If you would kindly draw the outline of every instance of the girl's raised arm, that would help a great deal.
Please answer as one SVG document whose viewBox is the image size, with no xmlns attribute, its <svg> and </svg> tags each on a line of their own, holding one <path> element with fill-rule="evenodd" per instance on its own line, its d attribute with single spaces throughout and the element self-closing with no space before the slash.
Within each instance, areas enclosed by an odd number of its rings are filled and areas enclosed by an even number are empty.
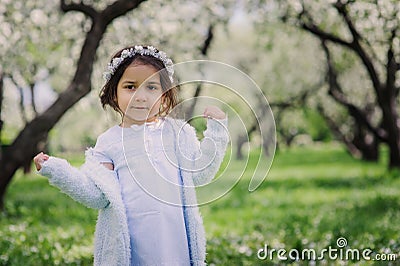
<svg viewBox="0 0 400 266">
<path fill-rule="evenodd" d="M 182 170 L 191 173 L 193 179 L 194 185 L 202 185 L 211 181 L 217 172 L 224 157 L 229 140 L 229 136 L 227 128 L 227 119 L 225 113 L 221 111 L 218 107 L 210 106 L 205 109 L 204 116 L 207 117 L 207 128 L 204 134 L 204 139 L 200 142 L 196 136 L 195 129 L 188 125 L 184 129 L 186 132 L 186 138 L 183 138 L 183 142 L 179 142 L 180 147 L 180 151 L 183 151 L 180 162 Z"/>
<path fill-rule="evenodd" d="M 33 160 L 35 164 L 37 171 L 40 171 L 41 168 L 43 163 L 49 159 L 49 155 L 45 154 L 42 152 L 41 152 L 35 156 Z"/>
</svg>

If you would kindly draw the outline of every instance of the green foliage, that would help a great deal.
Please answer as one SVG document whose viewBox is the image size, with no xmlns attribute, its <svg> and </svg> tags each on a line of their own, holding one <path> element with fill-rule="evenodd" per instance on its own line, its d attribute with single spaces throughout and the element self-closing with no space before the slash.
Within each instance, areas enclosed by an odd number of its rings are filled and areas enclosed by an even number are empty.
<svg viewBox="0 0 400 266">
<path fill-rule="evenodd" d="M 282 261 L 262 261 L 257 259 L 257 251 L 266 244 L 273 248 L 297 249 L 314 248 L 318 251 L 329 246 L 336 247 L 337 237 L 345 237 L 348 242 L 348 247 L 361 249 L 369 248 L 378 253 L 400 253 L 400 247 L 400 191 L 400 180 L 396 172 L 386 172 L 385 162 L 370 164 L 352 159 L 342 148 L 330 144 L 305 148 L 293 148 L 289 150 L 280 150 L 275 159 L 267 179 L 253 194 L 247 191 L 250 172 L 246 171 L 242 180 L 224 197 L 210 204 L 201 207 L 208 239 L 207 260 L 210 265 L 282 265 Z M 7 195 L 6 210 L 0 217 L 0 265 L 90 265 L 92 261 L 94 227 L 96 219 L 96 211 L 84 207 L 76 203 L 49 185 L 46 179 L 35 175 L 24 176 L 20 174 L 12 183 Z M 327 265 L 338 265 L 344 261 L 325 261 Z M 77 166 L 83 159 L 81 155 L 72 160 Z M 255 158 L 251 158 L 249 170 L 254 168 Z M 366 261 L 360 261 L 358 265 L 366 265 Z M 239 170 L 232 167 L 230 171 Z M 233 161 L 234 166 L 240 163 Z"/>
<path fill-rule="evenodd" d="M 198 138 L 201 139 L 204 137 L 203 132 L 205 131 L 206 127 L 206 123 L 205 119 L 195 118 L 190 121 L 190 124 L 195 128 L 196 132 Z"/>
<path fill-rule="evenodd" d="M 80 140 L 82 146 L 85 147 L 94 147 L 96 143 L 96 139 L 93 137 L 89 135 L 84 135 L 83 137 L 82 135 L 81 142 Z"/>
</svg>

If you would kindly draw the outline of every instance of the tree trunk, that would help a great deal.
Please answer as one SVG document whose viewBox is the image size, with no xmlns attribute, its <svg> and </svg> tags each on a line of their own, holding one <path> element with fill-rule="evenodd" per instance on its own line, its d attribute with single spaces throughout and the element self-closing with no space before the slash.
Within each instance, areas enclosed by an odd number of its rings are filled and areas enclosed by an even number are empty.
<svg viewBox="0 0 400 266">
<path fill-rule="evenodd" d="M 9 160 L 5 161 L 6 160 L 1 160 L 0 162 L 0 166 L 2 178 L 0 180 L 0 196 L 1 194 L 0 203 L 0 210 L 4 210 L 4 198 L 8 185 L 10 182 L 15 172 L 19 167 L 18 163 L 13 160 Z"/>
<path fill-rule="evenodd" d="M 0 160 L 0 207 L 4 207 L 4 197 L 6 190 L 16 171 L 25 165 L 27 161 L 31 161 L 33 157 L 43 149 L 47 139 L 48 133 L 56 124 L 64 114 L 71 107 L 91 91 L 91 76 L 96 56 L 96 52 L 107 26 L 116 18 L 139 6 L 145 0 L 119 0 L 108 6 L 100 12 L 87 5 L 82 2 L 78 4 L 73 2 L 68 4 L 61 0 L 61 7 L 64 12 L 73 11 L 78 11 L 83 13 L 92 19 L 92 26 L 85 39 L 78 62 L 75 74 L 68 88 L 60 94 L 58 98 L 46 111 L 29 122 L 25 126 L 12 143 L 12 144 L 4 148 Z"/>
<path fill-rule="evenodd" d="M 398 88 L 396 88 L 396 79 L 397 73 L 400 69 L 400 63 L 396 61 L 396 56 L 394 52 L 394 41 L 396 37 L 396 30 L 393 30 L 391 36 L 389 46 L 387 53 L 386 76 L 386 81 L 385 86 L 377 95 L 379 104 L 382 110 L 382 126 L 385 130 L 387 134 L 387 142 L 389 149 L 389 168 L 400 168 L 400 121 L 398 116 L 397 109 L 396 97 Z"/>
<path fill-rule="evenodd" d="M 3 92 L 3 88 L 4 82 L 3 84 L 4 76 L 2 71 L 0 68 L 0 162 L 3 162 L 2 157 L 3 159 L 3 150 L 4 148 L 2 140 L 2 131 L 3 127 L 2 112 Z M 4 192 L 3 190 L 3 186 L 1 186 L 1 179 L 0 182 L 0 195 L 4 195 L 5 191 Z M 4 207 L 3 201 L 2 201 L 0 197 L 0 209 L 1 211 Z M 4 189 L 5 190 L 5 186 Z"/>
<path fill-rule="evenodd" d="M 395 106 L 396 106 L 395 102 L 396 100 L 394 96 L 389 100 L 388 100 L 386 105 L 382 106 L 383 116 L 383 125 L 382 127 L 386 129 L 387 135 L 387 142 L 389 149 L 389 168 L 400 168 L 400 134 L 398 125 L 400 121 L 397 114 Z"/>
<path fill-rule="evenodd" d="M 3 93 L 4 77 L 4 75 L 0 66 L 0 147 L 2 146 L 2 131 L 3 127 L 2 112 Z M 2 156 L 2 152 L 0 148 L 0 159 L 1 161 Z"/>
<path fill-rule="evenodd" d="M 242 148 L 243 146 L 246 142 L 251 140 L 252 133 L 256 131 L 257 129 L 257 125 L 255 122 L 247 131 L 245 135 L 239 135 L 237 138 L 237 146 L 236 157 L 238 160 L 242 160 L 244 157 L 242 152 Z"/>
<path fill-rule="evenodd" d="M 244 156 L 243 155 L 242 148 L 244 144 L 248 141 L 248 137 L 244 135 L 238 135 L 236 143 L 237 143 L 236 158 L 238 160 L 243 160 Z"/>
<path fill-rule="evenodd" d="M 366 161 L 375 162 L 379 160 L 379 144 L 376 138 L 372 133 L 368 132 L 362 131 L 353 138 L 352 142 L 361 154 L 362 159 Z"/>
<path fill-rule="evenodd" d="M 196 88 L 196 90 L 193 96 L 192 95 L 191 103 L 185 112 L 185 120 L 190 121 L 193 117 L 194 110 L 197 103 L 197 100 L 200 95 L 202 89 L 202 85 L 203 84 L 199 83 Z"/>
</svg>

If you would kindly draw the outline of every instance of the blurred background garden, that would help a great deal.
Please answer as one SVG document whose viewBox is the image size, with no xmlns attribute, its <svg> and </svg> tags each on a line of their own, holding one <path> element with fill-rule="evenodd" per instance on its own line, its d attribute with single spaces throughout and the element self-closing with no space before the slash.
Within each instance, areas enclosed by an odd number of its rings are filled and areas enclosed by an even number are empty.
<svg viewBox="0 0 400 266">
<path fill-rule="evenodd" d="M 32 156 L 43 150 L 52 155 L 66 158 L 77 168 L 84 162 L 84 149 L 94 145 L 99 134 L 120 120 L 108 110 L 102 111 L 98 95 L 103 84 L 102 73 L 113 52 L 127 45 L 136 44 L 151 44 L 165 51 L 177 63 L 197 59 L 219 61 L 233 66 L 253 79 L 269 103 L 268 111 L 251 90 L 239 96 L 204 86 L 182 87 L 182 99 L 210 96 L 220 99 L 238 113 L 244 124 L 245 132 L 235 130 L 238 125 L 233 121 L 230 128 L 231 144 L 220 173 L 234 184 L 239 176 L 240 180 L 226 195 L 201 207 L 207 235 L 207 263 L 213 265 L 400 265 L 400 120 L 399 116 L 400 66 L 400 5 L 397 0 L 372 1 L 366 0 L 254 0 L 192 1 L 170 0 L 58 1 L 0 0 L 0 208 L 0 265 L 92 265 L 93 236 L 97 213 L 78 204 L 48 184 L 46 179 L 36 174 L 32 164 Z M 371 261 L 360 259 L 332 259 L 326 255 L 323 260 L 284 260 L 259 258 L 264 248 L 294 250 L 338 248 L 338 238 L 346 238 L 347 244 L 343 249 L 371 250 Z M 252 193 L 247 189 L 258 162 L 258 154 L 264 150 L 260 163 L 270 169 L 264 182 Z M 271 109 L 275 119 L 276 133 L 259 134 L 262 123 L 267 120 Z M 194 102 L 187 111 L 188 117 L 197 113 L 200 107 Z M 247 109 L 243 99 L 251 99 L 254 114 Z M 205 124 L 193 122 L 200 132 Z M 375 260 L 384 253 L 387 260 Z"/>
</svg>

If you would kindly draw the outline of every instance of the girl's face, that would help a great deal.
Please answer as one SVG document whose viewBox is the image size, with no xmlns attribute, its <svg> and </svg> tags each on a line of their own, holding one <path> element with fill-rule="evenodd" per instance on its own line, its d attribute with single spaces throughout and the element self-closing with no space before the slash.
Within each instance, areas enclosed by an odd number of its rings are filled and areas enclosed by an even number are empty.
<svg viewBox="0 0 400 266">
<path fill-rule="evenodd" d="M 118 83 L 117 90 L 117 98 L 118 106 L 124 114 L 124 117 L 122 125 L 124 127 L 128 127 L 133 124 L 142 124 L 145 122 L 154 121 L 160 109 L 162 94 L 162 89 L 159 74 L 154 75 L 157 71 L 153 66 L 133 62 L 130 66 L 127 67 Z"/>
</svg>

